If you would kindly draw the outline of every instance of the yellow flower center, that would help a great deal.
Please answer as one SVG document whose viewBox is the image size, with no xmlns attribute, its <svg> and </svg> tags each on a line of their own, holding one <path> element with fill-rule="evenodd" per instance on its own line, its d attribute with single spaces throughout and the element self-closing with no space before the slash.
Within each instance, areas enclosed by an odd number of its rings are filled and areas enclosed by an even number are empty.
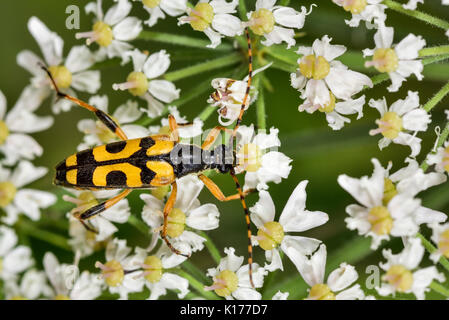
<svg viewBox="0 0 449 320">
<path fill-rule="evenodd" d="M 94 24 L 93 29 L 95 36 L 95 40 L 100 46 L 105 47 L 109 46 L 112 43 L 113 39 L 113 35 L 112 28 L 107 24 L 101 21 L 99 21 Z"/>
<path fill-rule="evenodd" d="M 9 133 L 9 129 L 4 121 L 0 120 L 0 145 L 1 145 L 5 142 L 7 137 L 8 137 Z"/>
<path fill-rule="evenodd" d="M 168 194 L 170 190 L 170 186 L 163 186 L 159 187 L 156 188 L 152 189 L 151 190 L 151 194 L 155 197 L 160 200 L 164 199 L 167 194 Z"/>
<path fill-rule="evenodd" d="M 324 57 L 320 56 L 316 57 L 317 56 L 313 55 L 304 56 L 301 60 L 299 64 L 299 68 L 302 75 L 303 75 L 307 78 L 312 78 L 315 80 L 320 80 L 325 78 L 328 74 L 330 70 L 330 65 L 328 61 Z"/>
<path fill-rule="evenodd" d="M 275 19 L 273 13 L 269 10 L 265 8 L 262 8 L 252 13 L 250 20 L 250 28 L 254 33 L 258 35 L 262 35 L 267 34 L 273 31 L 275 24 Z"/>
<path fill-rule="evenodd" d="M 3 261 L 0 257 L 0 275 L 2 273 L 3 267 Z"/>
<path fill-rule="evenodd" d="M 68 296 L 60 294 L 59 294 L 55 296 L 54 299 L 55 300 L 70 300 L 70 298 Z"/>
<path fill-rule="evenodd" d="M 441 253 L 447 258 L 449 258 L 449 229 L 446 230 L 440 234 L 440 239 L 438 243 L 438 248 Z M 1 268 L 0 270 L 1 272 Z"/>
<path fill-rule="evenodd" d="M 383 281 L 387 281 L 399 292 L 404 292 L 408 291 L 412 287 L 413 281 L 413 276 L 412 272 L 407 269 L 402 265 L 393 265 L 387 272 L 383 277 Z"/>
<path fill-rule="evenodd" d="M 444 164 L 444 168 L 448 173 L 449 171 L 449 146 L 447 147 L 446 147 L 444 151 L 443 162 L 445 165 Z"/>
<path fill-rule="evenodd" d="M 28 299 L 22 296 L 18 295 L 16 296 L 11 297 L 10 301 L 11 300 L 28 300 Z"/>
<path fill-rule="evenodd" d="M 328 113 L 332 112 L 335 108 L 336 104 L 336 99 L 334 95 L 329 90 L 330 99 L 329 103 L 323 106 L 321 106 L 317 109 L 321 112 Z"/>
<path fill-rule="evenodd" d="M 0 183 L 0 207 L 4 208 L 11 203 L 15 196 L 17 191 L 17 189 L 12 182 L 6 181 Z"/>
<path fill-rule="evenodd" d="M 213 285 L 215 288 L 214 290 L 216 294 L 222 297 L 226 297 L 231 295 L 231 293 L 235 291 L 238 287 L 238 279 L 237 274 L 229 270 L 223 270 L 217 277 L 216 275 L 215 281 Z"/>
<path fill-rule="evenodd" d="M 394 196 L 396 196 L 398 193 L 394 184 L 389 178 L 384 178 L 384 188 L 383 205 L 386 206 Z"/>
<path fill-rule="evenodd" d="M 343 2 L 343 6 L 344 10 L 351 12 L 353 14 L 360 14 L 365 8 L 367 4 L 367 1 L 365 0 L 344 0 Z"/>
<path fill-rule="evenodd" d="M 389 111 L 385 113 L 381 119 L 376 121 L 377 125 L 378 123 L 380 133 L 385 137 L 389 139 L 395 139 L 403 128 L 402 123 L 403 123 L 402 119 L 397 113 Z"/>
<path fill-rule="evenodd" d="M 266 222 L 263 227 L 259 229 L 257 234 L 259 246 L 265 250 L 271 250 L 275 248 L 280 245 L 284 237 L 284 232 L 283 228 L 281 224 L 277 222 Z"/>
<path fill-rule="evenodd" d="M 145 279 L 152 283 L 154 283 L 158 282 L 161 278 L 163 273 L 162 263 L 160 259 L 158 257 L 154 256 L 148 256 L 144 261 L 144 271 Z"/>
<path fill-rule="evenodd" d="M 147 7 L 150 8 L 154 8 L 159 5 L 159 4 L 161 0 L 142 0 L 143 4 Z"/>
<path fill-rule="evenodd" d="M 257 145 L 253 143 L 248 143 L 250 144 L 246 144 L 240 148 L 236 155 L 239 166 L 243 166 L 247 172 L 255 172 L 261 167 L 262 163 L 262 157 L 263 153 Z"/>
<path fill-rule="evenodd" d="M 170 237 L 175 238 L 179 236 L 183 233 L 185 228 L 186 216 L 184 212 L 178 208 L 173 208 L 171 212 L 168 215 L 167 229 L 167 233 Z"/>
<path fill-rule="evenodd" d="M 190 17 L 190 23 L 193 29 L 197 31 L 203 31 L 209 27 L 212 22 L 214 17 L 214 13 L 213 8 L 209 3 L 199 3 L 191 10 Z"/>
<path fill-rule="evenodd" d="M 133 87 L 128 89 L 128 90 L 132 95 L 137 96 L 141 96 L 145 94 L 147 92 L 149 84 L 148 80 L 144 73 L 135 71 L 130 73 L 127 78 L 127 82 L 129 83 L 133 83 L 134 85 Z"/>
<path fill-rule="evenodd" d="M 102 274 L 105 280 L 106 284 L 110 286 L 110 287 L 114 287 L 118 286 L 123 282 L 124 276 L 125 275 L 124 270 L 122 266 L 119 261 L 114 260 L 110 260 L 112 261 L 109 261 L 103 265 L 100 263 L 96 262 L 96 267 L 98 267 L 102 269 Z"/>
<path fill-rule="evenodd" d="M 308 299 L 315 300 L 336 300 L 335 295 L 326 284 L 315 284 L 310 290 L 309 294 Z"/>
<path fill-rule="evenodd" d="M 387 73 L 395 71 L 398 67 L 398 58 L 396 52 L 391 48 L 379 48 L 374 52 L 373 59 L 371 63 L 368 63 L 368 66 L 373 66 L 380 72 L 387 72 Z"/>
<path fill-rule="evenodd" d="M 54 79 L 57 86 L 62 89 L 66 89 L 69 88 L 72 82 L 72 74 L 65 66 L 61 65 L 62 66 L 51 66 L 48 68 L 51 74 Z"/>
<path fill-rule="evenodd" d="M 393 220 L 388 210 L 385 206 L 376 206 L 378 207 L 373 207 L 370 211 L 368 215 L 368 220 L 371 224 L 371 230 L 377 234 L 382 235 L 389 234 L 393 226 Z"/>
</svg>

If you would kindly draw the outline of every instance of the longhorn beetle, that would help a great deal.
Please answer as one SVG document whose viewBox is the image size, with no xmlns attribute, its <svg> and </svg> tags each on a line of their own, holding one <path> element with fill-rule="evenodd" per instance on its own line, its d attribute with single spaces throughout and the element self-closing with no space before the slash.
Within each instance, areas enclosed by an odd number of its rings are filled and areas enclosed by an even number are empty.
<svg viewBox="0 0 449 320">
<path fill-rule="evenodd" d="M 167 235 L 168 214 L 172 211 L 177 195 L 177 179 L 189 174 L 197 174 L 199 178 L 214 196 L 221 201 L 227 201 L 240 199 L 245 213 L 248 237 L 248 258 L 250 283 L 254 287 L 252 275 L 252 248 L 249 212 L 245 200 L 245 196 L 255 190 L 247 190 L 243 192 L 235 173 L 237 162 L 233 147 L 238 129 L 241 123 L 248 97 L 252 80 L 252 48 L 248 28 L 245 32 L 248 46 L 248 58 L 249 72 L 246 90 L 242 103 L 238 119 L 230 137 L 228 145 L 222 144 L 216 146 L 213 150 L 209 150 L 221 132 L 228 129 L 218 126 L 212 129 L 200 147 L 195 145 L 179 143 L 178 127 L 183 124 L 177 124 L 175 119 L 172 115 L 168 116 L 171 135 L 160 134 L 136 139 L 129 139 L 121 128 L 108 114 L 85 102 L 74 97 L 61 92 L 48 68 L 42 66 L 49 77 L 58 97 L 66 99 L 94 113 L 100 121 L 118 137 L 122 140 L 79 152 L 68 157 L 56 166 L 56 176 L 53 183 L 61 186 L 79 189 L 125 189 L 120 194 L 81 213 L 76 213 L 75 216 L 83 225 L 87 229 L 95 232 L 85 221 L 111 207 L 127 196 L 134 189 L 144 189 L 171 185 L 172 191 L 163 210 L 163 224 L 160 236 L 174 253 L 189 257 L 172 246 Z M 215 169 L 221 173 L 229 173 L 234 180 L 238 193 L 227 197 L 213 181 L 203 174 L 204 170 Z"/>
</svg>

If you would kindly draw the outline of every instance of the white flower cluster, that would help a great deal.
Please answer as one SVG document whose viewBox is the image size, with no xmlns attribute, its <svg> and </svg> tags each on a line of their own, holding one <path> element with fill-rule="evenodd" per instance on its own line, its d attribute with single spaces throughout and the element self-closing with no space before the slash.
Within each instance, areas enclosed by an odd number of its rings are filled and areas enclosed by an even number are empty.
<svg viewBox="0 0 449 320">
<path fill-rule="evenodd" d="M 8 109 L 5 95 L 0 91 L 0 255 L 0 280 L 6 299 L 97 299 L 108 293 L 124 300 L 135 294 L 152 301 L 173 291 L 179 299 L 200 297 L 190 291 L 192 275 L 188 274 L 195 266 L 180 268 L 193 255 L 207 248 L 216 262 L 203 276 L 203 288 L 195 288 L 204 298 L 213 295 L 227 299 L 263 300 L 264 280 L 270 273 L 284 271 L 286 255 L 308 287 L 304 298 L 317 300 L 374 299 L 364 291 L 355 267 L 341 260 L 326 278 L 327 247 L 321 240 L 308 236 L 310 231 L 327 223 L 331 216 L 322 211 L 306 209 L 308 179 L 298 182 L 278 215 L 269 188 L 288 180 L 294 161 L 282 152 L 279 129 L 274 126 L 266 128 L 264 90 L 272 86 L 264 73 L 270 67 L 290 72 L 290 85 L 300 93 L 299 111 L 324 113 L 329 127 L 338 131 L 351 121 L 350 116 L 363 117 L 365 102 L 381 114 L 369 135 L 383 135 L 378 144 L 381 150 L 393 143 L 411 148 L 403 168 L 393 172 L 391 161 L 385 169 L 377 158 L 373 158 L 374 172 L 357 179 L 341 173 L 336 182 L 358 202 L 346 206 L 346 227 L 371 240 L 372 251 L 389 244 L 392 239 L 401 238 L 403 250 L 395 255 L 390 247 L 381 250 L 385 260 L 378 265 L 385 272 L 375 289 L 378 297 L 410 293 L 423 300 L 434 283 L 447 280 L 436 264 L 449 257 L 449 224 L 445 213 L 428 208 L 420 193 L 446 182 L 449 169 L 449 142 L 446 135 L 438 138 L 434 149 L 420 166 L 416 158 L 420 156 L 422 139 L 416 135 L 427 131 L 432 120 L 429 111 L 434 105 L 421 106 L 418 91 L 408 91 L 407 96 L 392 103 L 385 97 L 366 99 L 367 91 L 382 80 L 391 79 L 387 92 L 397 92 L 413 73 L 418 80 L 423 80 L 422 50 L 427 42 L 420 36 L 409 34 L 396 44 L 393 28 L 386 25 L 388 3 L 378 0 L 332 0 L 353 16 L 345 23 L 350 27 L 359 27 L 362 20 L 369 29 L 374 29 L 374 49 L 366 49 L 358 55 L 373 58 L 363 66 L 374 67 L 380 74 L 372 78 L 341 63 L 348 48 L 332 43 L 331 36 L 325 35 L 306 45 L 296 42 L 313 8 L 282 6 L 275 0 L 256 0 L 248 11 L 243 0 L 198 0 L 193 4 L 186 0 L 115 0 L 106 4 L 98 0 L 85 5 L 85 15 L 94 14 L 91 30 L 75 33 L 74 38 L 86 40 L 64 52 L 64 40 L 36 17 L 29 18 L 28 29 L 40 48 L 41 55 L 25 49 L 17 55 L 17 63 L 31 74 L 31 79 L 12 108 Z M 34 159 L 43 155 L 43 147 L 30 135 L 53 126 L 53 116 L 39 116 L 37 110 L 49 97 L 54 115 L 78 105 L 96 113 L 98 120 L 82 119 L 76 125 L 84 137 L 76 149 L 80 151 L 106 144 L 105 151 L 124 135 L 130 139 L 152 136 L 168 154 L 173 150 L 175 134 L 179 135 L 180 144 L 206 144 L 206 128 L 232 138 L 232 162 L 227 169 L 235 181 L 239 194 L 226 197 L 208 177 L 213 170 L 182 175 L 183 165 L 176 167 L 161 157 L 146 163 L 160 184 L 136 197 L 140 206 L 120 197 L 119 190 L 100 190 L 91 186 L 67 190 L 60 198 L 76 207 L 64 214 L 68 221 L 58 222 L 58 228 L 68 228 L 69 239 L 60 246 L 73 253 L 73 263 L 62 263 L 52 252 L 46 252 L 39 271 L 30 246 L 21 243 L 21 232 L 36 233 L 35 223 L 51 224 L 53 218 L 41 218 L 41 211 L 54 205 L 58 199 L 54 194 L 27 186 L 45 176 L 49 169 L 33 164 Z M 188 23 L 194 31 L 203 32 L 210 42 L 177 35 L 161 34 L 157 41 L 198 47 L 203 44 L 207 53 L 213 50 L 229 55 L 234 49 L 246 53 L 240 57 L 246 71 L 233 70 L 233 78 L 220 74 L 211 81 L 207 108 L 189 123 L 180 106 L 199 95 L 182 92 L 178 80 L 237 63 L 232 55 L 176 70 L 170 48 L 151 51 L 140 48 L 138 40 L 145 39 L 146 29 L 174 16 L 181 31 Z M 208 236 L 208 231 L 218 229 L 222 219 L 218 205 L 198 200 L 205 186 L 219 200 L 240 200 L 246 215 L 250 243 L 247 263 L 234 247 L 224 247 L 224 258 Z M 118 107 L 112 106 L 111 97 L 99 93 L 101 85 L 101 66 L 117 62 L 121 72 L 111 88 L 128 99 Z M 145 240 L 138 243 L 121 235 L 118 224 L 138 230 Z M 104 250 L 104 257 L 88 270 L 79 271 L 80 261 Z M 257 122 L 241 126 L 242 115 L 257 108 Z M 420 267 L 428 246 L 432 247 L 429 258 L 435 265 Z M 264 251 L 264 261 L 253 261 L 252 247 Z M 410 0 L 401 10 L 414 10 L 423 0 Z M 259 199 L 247 208 L 245 196 L 256 192 Z M 81 215 L 101 207 L 106 209 L 84 221 Z M 209 154 L 221 161 L 215 151 L 228 145 L 216 143 Z M 217 123 L 209 127 L 208 116 L 218 110 Z M 279 290 L 271 299 L 287 299 L 290 295 Z M 88 104 L 76 99 L 78 93 L 89 94 Z M 144 13 L 144 20 L 132 15 L 133 6 Z M 123 172 L 119 163 L 111 161 L 112 172 Z M 171 185 L 163 179 L 171 173 L 177 183 Z M 423 228 L 429 228 L 430 242 L 421 233 Z M 144 157 L 156 156 L 149 147 Z M 241 189 L 237 174 L 245 178 Z M 104 204 L 98 199 L 113 199 Z M 145 174 L 139 167 L 138 177 Z M 173 130 L 174 119 L 179 127 Z"/>
</svg>

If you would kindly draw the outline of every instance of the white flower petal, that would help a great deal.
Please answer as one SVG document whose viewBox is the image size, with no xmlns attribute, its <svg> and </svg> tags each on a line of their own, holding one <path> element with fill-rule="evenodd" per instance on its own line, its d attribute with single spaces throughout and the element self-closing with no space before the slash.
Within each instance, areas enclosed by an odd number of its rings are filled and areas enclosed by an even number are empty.
<svg viewBox="0 0 449 320">
<path fill-rule="evenodd" d="M 165 73 L 168 69 L 170 65 L 170 56 L 165 50 L 161 50 L 161 51 L 151 54 L 146 61 L 143 66 L 143 71 L 149 79 L 153 79 L 158 77 Z"/>
<path fill-rule="evenodd" d="M 50 31 L 45 25 L 45 24 L 36 17 L 31 17 L 28 22 L 28 28 L 30 32 L 33 36 L 38 44 L 41 50 L 48 65 L 52 66 L 61 64 L 62 60 L 62 53 L 64 44 L 62 38 L 54 32 Z"/>
<path fill-rule="evenodd" d="M 275 213 L 275 208 L 274 203 L 269 193 L 262 189 L 259 193 L 259 200 L 254 206 L 250 208 L 251 215 L 251 219 L 257 228 L 261 228 L 266 222 L 274 221 Z"/>
<path fill-rule="evenodd" d="M 149 92 L 156 98 L 166 103 L 169 103 L 176 99 L 178 99 L 180 94 L 180 89 L 177 89 L 175 85 L 171 82 L 166 80 L 153 80 L 149 82 Z"/>
<path fill-rule="evenodd" d="M 328 287 L 334 292 L 337 292 L 345 289 L 355 282 L 358 278 L 358 274 L 353 266 L 349 265 L 345 263 L 341 263 L 339 268 L 330 273 L 327 280 Z"/>
<path fill-rule="evenodd" d="M 191 211 L 186 219 L 186 224 L 190 227 L 200 230 L 212 230 L 218 228 L 219 224 L 219 212 L 217 206 L 214 204 L 205 204 Z"/>
<path fill-rule="evenodd" d="M 107 11 L 105 16 L 102 20 L 107 24 L 111 26 L 115 25 L 124 19 L 130 12 L 132 8 L 131 2 L 130 4 L 128 0 L 116 0 L 117 4 L 113 6 Z"/>
</svg>

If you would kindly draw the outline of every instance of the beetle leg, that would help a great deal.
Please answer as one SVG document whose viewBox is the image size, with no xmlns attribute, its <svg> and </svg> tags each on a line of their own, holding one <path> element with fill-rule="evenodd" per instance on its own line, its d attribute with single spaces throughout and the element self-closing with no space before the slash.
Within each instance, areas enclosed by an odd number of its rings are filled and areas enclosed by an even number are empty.
<svg viewBox="0 0 449 320">
<path fill-rule="evenodd" d="M 94 113 L 97 117 L 110 131 L 118 136 L 122 140 L 126 140 L 128 139 L 126 135 L 119 125 L 106 113 L 99 109 L 77 98 L 61 92 L 57 86 L 55 81 L 50 71 L 45 66 L 41 65 L 42 69 L 45 70 L 50 79 L 53 86 L 56 92 L 58 97 L 66 99 L 71 101 L 79 106 L 88 110 Z"/>
<path fill-rule="evenodd" d="M 166 203 L 163 212 L 164 219 L 161 234 L 162 239 L 163 239 L 171 251 L 178 255 L 186 256 L 188 259 L 189 255 L 183 254 L 180 251 L 173 247 L 173 246 L 170 242 L 167 237 L 167 230 L 168 216 L 171 211 L 172 211 L 174 204 L 176 200 L 177 192 L 177 186 L 176 182 L 172 182 L 172 191 Z"/>
<path fill-rule="evenodd" d="M 225 196 L 218 186 L 209 178 L 206 176 L 202 174 L 201 174 L 197 176 L 199 177 L 199 178 L 204 184 L 214 197 L 215 197 L 220 201 L 224 201 L 239 200 L 240 198 L 240 193 L 237 193 L 233 195 L 227 196 Z M 251 193 L 256 191 L 256 189 L 248 189 L 244 191 L 243 190 L 243 195 L 246 196 Z"/>
<path fill-rule="evenodd" d="M 125 198 L 129 193 L 131 193 L 132 189 L 127 189 L 122 192 L 116 196 L 108 200 L 89 209 L 84 212 L 78 216 L 78 219 L 82 220 L 86 220 L 91 218 L 97 215 L 116 204 L 117 203 L 121 200 Z"/>
<path fill-rule="evenodd" d="M 215 142 L 221 131 L 226 131 L 224 132 L 231 131 L 232 133 L 232 130 L 226 128 L 221 126 L 216 126 L 210 131 L 203 143 L 201 147 L 204 150 L 208 150 L 213 144 Z"/>
</svg>

